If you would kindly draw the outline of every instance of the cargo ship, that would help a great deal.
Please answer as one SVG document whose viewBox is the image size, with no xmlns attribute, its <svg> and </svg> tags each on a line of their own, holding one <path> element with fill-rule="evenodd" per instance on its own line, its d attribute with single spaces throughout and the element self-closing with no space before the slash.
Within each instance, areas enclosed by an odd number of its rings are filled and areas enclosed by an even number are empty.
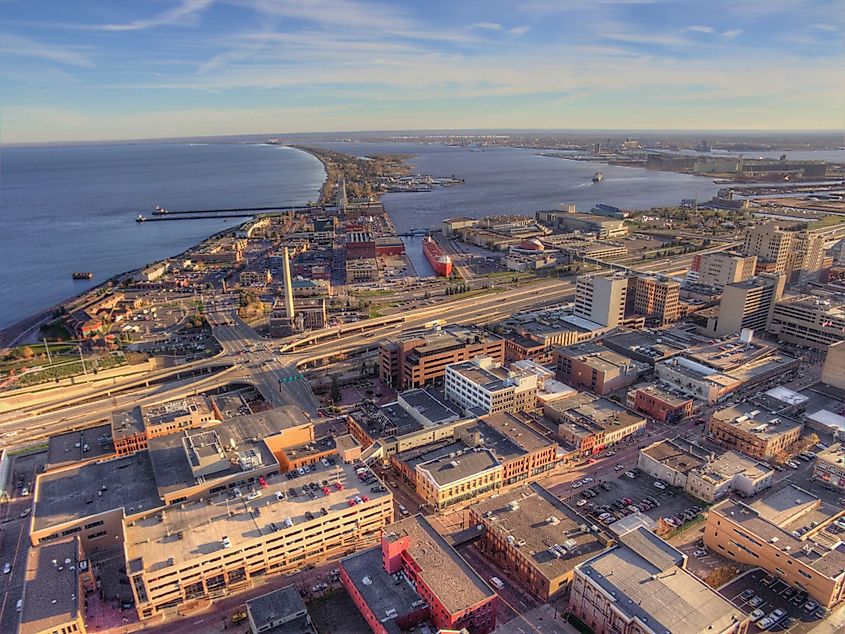
<svg viewBox="0 0 845 634">
<path fill-rule="evenodd" d="M 89 280 L 93 278 L 93 272 L 72 272 L 72 279 L 77 280 Z"/>
<path fill-rule="evenodd" d="M 440 275 L 446 277 L 450 277 L 452 272 L 452 261 L 449 255 L 445 254 L 438 244 L 430 236 L 426 236 L 423 242 L 423 251 L 434 270 Z"/>
</svg>

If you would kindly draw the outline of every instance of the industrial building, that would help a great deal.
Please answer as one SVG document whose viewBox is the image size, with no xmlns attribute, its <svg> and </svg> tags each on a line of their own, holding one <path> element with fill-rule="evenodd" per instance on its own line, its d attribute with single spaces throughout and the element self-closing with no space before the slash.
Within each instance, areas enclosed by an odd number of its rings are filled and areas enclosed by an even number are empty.
<svg viewBox="0 0 845 634">
<path fill-rule="evenodd" d="M 573 204 L 568 210 L 537 211 L 535 215 L 537 221 L 557 229 L 563 229 L 569 231 L 578 231 L 596 234 L 599 238 L 606 239 L 622 238 L 628 235 L 628 230 L 623 219 L 617 219 L 604 216 L 581 213 L 576 212 Z"/>
<path fill-rule="evenodd" d="M 740 563 L 761 567 L 786 584 L 806 591 L 810 597 L 826 607 L 831 607 L 845 599 L 845 554 L 841 546 L 842 528 L 837 525 L 845 514 L 845 510 L 828 505 L 815 496 L 793 484 L 789 484 L 750 504 L 731 499 L 722 501 L 709 510 L 704 530 L 704 542 L 709 549 Z"/>
<path fill-rule="evenodd" d="M 464 519 L 464 528 L 480 527 L 482 533 L 477 547 L 500 568 L 545 603 L 566 591 L 572 579 L 575 567 L 613 544 L 608 535 L 585 523 L 584 519 L 539 484 L 534 483 L 471 505 Z"/>
</svg>

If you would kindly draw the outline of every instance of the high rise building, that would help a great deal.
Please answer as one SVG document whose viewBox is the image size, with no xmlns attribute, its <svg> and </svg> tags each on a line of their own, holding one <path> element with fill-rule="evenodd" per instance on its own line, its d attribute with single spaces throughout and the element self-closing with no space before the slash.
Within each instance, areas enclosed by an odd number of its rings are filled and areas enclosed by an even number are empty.
<svg viewBox="0 0 845 634">
<path fill-rule="evenodd" d="M 575 315 L 604 326 L 614 327 L 620 324 L 624 319 L 628 282 L 625 276 L 621 275 L 606 276 L 596 275 L 579 276 L 576 283 L 576 296 Z"/>
<path fill-rule="evenodd" d="M 792 246 L 793 234 L 779 228 L 773 224 L 760 224 L 747 229 L 744 237 L 743 254 L 758 256 L 758 270 L 763 263 L 771 265 L 771 270 L 777 273 L 786 273 L 790 250 Z"/>
<path fill-rule="evenodd" d="M 713 314 L 703 314 L 697 321 L 700 330 L 705 334 L 716 338 L 737 333 L 744 329 L 763 331 L 769 323 L 775 304 L 782 297 L 786 277 L 782 274 L 763 274 L 747 280 L 726 285 L 723 292 L 718 312 Z"/>
<path fill-rule="evenodd" d="M 807 229 L 800 231 L 788 231 L 773 224 L 762 224 L 748 228 L 745 234 L 743 252 L 746 256 L 754 255 L 758 258 L 756 272 L 765 271 L 785 274 L 789 285 L 815 280 L 820 272 L 824 255 L 825 230 L 817 231 Z"/>
<path fill-rule="evenodd" d="M 678 319 L 679 313 L 680 283 L 667 278 L 660 278 L 656 276 L 638 276 L 629 278 L 628 285 L 626 292 L 627 303 L 635 313 L 646 317 L 648 321 L 653 321 L 660 325 L 671 323 Z"/>
<path fill-rule="evenodd" d="M 722 288 L 728 284 L 747 280 L 754 275 L 757 259 L 756 255 L 744 256 L 739 254 L 726 252 L 707 253 L 700 257 L 699 283 L 710 286 Z"/>
</svg>

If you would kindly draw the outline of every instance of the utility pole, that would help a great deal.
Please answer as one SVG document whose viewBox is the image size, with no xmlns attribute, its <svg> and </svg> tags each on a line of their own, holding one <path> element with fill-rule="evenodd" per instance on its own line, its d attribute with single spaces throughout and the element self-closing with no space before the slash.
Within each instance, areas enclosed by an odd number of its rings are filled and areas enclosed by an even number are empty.
<svg viewBox="0 0 845 634">
<path fill-rule="evenodd" d="M 45 350 L 47 354 L 49 363 L 49 365 L 52 365 L 52 361 L 49 349 L 49 345 L 45 336 L 42 340 L 45 346 Z"/>
<path fill-rule="evenodd" d="M 83 371 L 85 378 L 86 382 L 88 382 L 88 374 L 86 368 L 84 359 L 81 348 L 81 344 L 78 345 L 78 350 L 80 355 L 80 359 L 82 364 Z"/>
</svg>

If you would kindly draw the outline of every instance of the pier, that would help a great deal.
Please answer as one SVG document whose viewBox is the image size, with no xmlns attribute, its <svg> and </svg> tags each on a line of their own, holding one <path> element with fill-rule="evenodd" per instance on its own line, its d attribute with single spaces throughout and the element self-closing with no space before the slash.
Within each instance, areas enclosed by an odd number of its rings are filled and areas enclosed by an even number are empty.
<svg viewBox="0 0 845 634">
<path fill-rule="evenodd" d="M 251 217 L 261 214 L 310 211 L 323 211 L 322 207 L 314 205 L 291 205 L 287 206 L 266 206 L 187 210 L 169 210 L 156 205 L 150 217 L 139 213 L 135 222 L 148 222 L 174 220 L 235 218 Z"/>
</svg>

